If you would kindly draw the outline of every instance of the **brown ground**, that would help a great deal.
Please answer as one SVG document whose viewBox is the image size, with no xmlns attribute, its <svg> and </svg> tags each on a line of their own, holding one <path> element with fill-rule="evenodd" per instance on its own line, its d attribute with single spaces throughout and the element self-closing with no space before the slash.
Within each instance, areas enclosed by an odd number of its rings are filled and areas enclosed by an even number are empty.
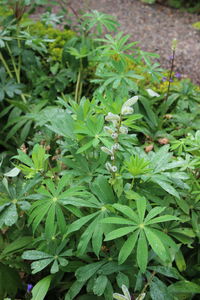
<svg viewBox="0 0 200 300">
<path fill-rule="evenodd" d="M 85 10 L 95 9 L 115 16 L 121 25 L 120 30 L 131 35 L 131 40 L 140 42 L 140 47 L 144 50 L 155 52 L 159 54 L 161 66 L 165 68 L 169 68 L 169 62 L 168 58 L 171 54 L 171 45 L 172 39 L 176 38 L 178 41 L 178 48 L 176 52 L 176 71 L 190 77 L 196 83 L 200 84 L 200 31 L 195 30 L 192 26 L 192 23 L 200 21 L 200 16 L 181 11 L 157 4 L 153 5 L 144 4 L 137 0 L 68 0 L 69 6 L 72 6 L 76 10 L 81 8 Z"/>
</svg>

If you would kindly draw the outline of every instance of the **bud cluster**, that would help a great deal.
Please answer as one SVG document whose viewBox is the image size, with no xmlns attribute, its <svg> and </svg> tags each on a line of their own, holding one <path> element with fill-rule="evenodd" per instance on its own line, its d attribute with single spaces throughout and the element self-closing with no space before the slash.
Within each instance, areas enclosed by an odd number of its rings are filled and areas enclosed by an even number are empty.
<svg viewBox="0 0 200 300">
<path fill-rule="evenodd" d="M 121 125 L 122 121 L 122 116 L 132 114 L 134 111 L 132 107 L 138 100 L 138 96 L 134 96 L 126 101 L 122 106 L 120 115 L 114 114 L 110 112 L 109 112 L 105 118 L 106 121 L 111 123 L 111 127 L 109 126 L 104 126 L 104 130 L 109 134 L 114 141 L 114 145 L 110 149 L 106 147 L 105 146 L 101 147 L 101 150 L 110 156 L 112 163 L 108 162 L 106 162 L 105 166 L 108 171 L 112 173 L 116 173 L 117 171 L 117 165 L 116 167 L 114 163 L 115 161 L 116 151 L 119 150 L 120 146 L 118 142 L 119 133 L 120 134 L 128 134 L 128 127 Z"/>
</svg>

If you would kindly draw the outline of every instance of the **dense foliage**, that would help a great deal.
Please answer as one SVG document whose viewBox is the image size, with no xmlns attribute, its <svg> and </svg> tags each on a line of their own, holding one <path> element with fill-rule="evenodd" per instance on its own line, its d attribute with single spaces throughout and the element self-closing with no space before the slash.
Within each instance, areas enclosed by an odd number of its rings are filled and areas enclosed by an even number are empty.
<svg viewBox="0 0 200 300">
<path fill-rule="evenodd" d="M 24 14 L 26 1 L 15 1 L 15 6 L 1 8 L 0 17 L 2 26 L 0 30 L 0 108 L 1 128 L 0 181 L 0 299 L 57 299 L 72 300 L 119 299 L 186 300 L 197 299 L 200 292 L 199 248 L 200 190 L 200 88 L 173 70 L 177 41 L 172 42 L 171 71 L 162 70 L 155 54 L 142 51 L 136 42 L 129 42 L 129 36 L 117 31 L 119 25 L 113 17 L 96 11 L 79 15 L 75 12 L 75 19 L 46 12 L 37 23 Z"/>
</svg>

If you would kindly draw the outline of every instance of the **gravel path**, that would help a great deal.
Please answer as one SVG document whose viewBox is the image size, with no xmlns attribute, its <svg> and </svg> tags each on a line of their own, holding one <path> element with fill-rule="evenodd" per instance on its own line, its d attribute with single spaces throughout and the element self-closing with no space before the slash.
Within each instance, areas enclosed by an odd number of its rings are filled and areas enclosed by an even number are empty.
<svg viewBox="0 0 200 300">
<path fill-rule="evenodd" d="M 82 9 L 86 11 L 90 9 L 95 9 L 115 16 L 121 25 L 120 30 L 131 35 L 131 40 L 138 41 L 142 50 L 154 52 L 158 53 L 160 56 L 160 63 L 163 68 L 169 68 L 169 62 L 168 58 L 171 54 L 171 42 L 175 37 L 178 41 L 178 47 L 176 53 L 175 70 L 180 73 L 191 78 L 196 83 L 200 84 L 200 32 L 194 29 L 191 24 L 200 20 L 200 16 L 184 12 L 164 6 L 158 4 L 152 5 L 143 4 L 138 0 L 68 0 L 69 6 L 73 7 L 75 10 Z"/>
</svg>

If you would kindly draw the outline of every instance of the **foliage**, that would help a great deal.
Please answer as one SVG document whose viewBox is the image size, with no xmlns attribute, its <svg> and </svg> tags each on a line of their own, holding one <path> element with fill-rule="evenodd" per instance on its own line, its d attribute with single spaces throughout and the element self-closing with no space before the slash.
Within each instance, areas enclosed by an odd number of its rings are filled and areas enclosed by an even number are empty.
<svg viewBox="0 0 200 300">
<path fill-rule="evenodd" d="M 20 12 L 20 18 L 9 14 L 4 17 L 0 34 L 1 60 L 0 78 L 1 120 L 4 124 L 1 129 L 0 180 L 0 298 L 23 299 L 106 299 L 154 299 L 185 300 L 195 299 L 200 292 L 199 271 L 200 151 L 199 113 L 200 89 L 188 80 L 176 78 L 175 70 L 163 71 L 155 60 L 157 54 L 142 52 L 136 42 L 130 42 L 130 36 L 120 32 L 112 34 L 120 25 L 110 16 L 96 11 L 76 15 L 78 23 L 74 26 L 72 20 L 70 29 L 59 30 L 54 25 L 64 19 L 57 15 L 45 14 L 40 22 L 35 23 Z M 59 50 L 58 55 L 54 55 L 55 45 Z"/>
</svg>

